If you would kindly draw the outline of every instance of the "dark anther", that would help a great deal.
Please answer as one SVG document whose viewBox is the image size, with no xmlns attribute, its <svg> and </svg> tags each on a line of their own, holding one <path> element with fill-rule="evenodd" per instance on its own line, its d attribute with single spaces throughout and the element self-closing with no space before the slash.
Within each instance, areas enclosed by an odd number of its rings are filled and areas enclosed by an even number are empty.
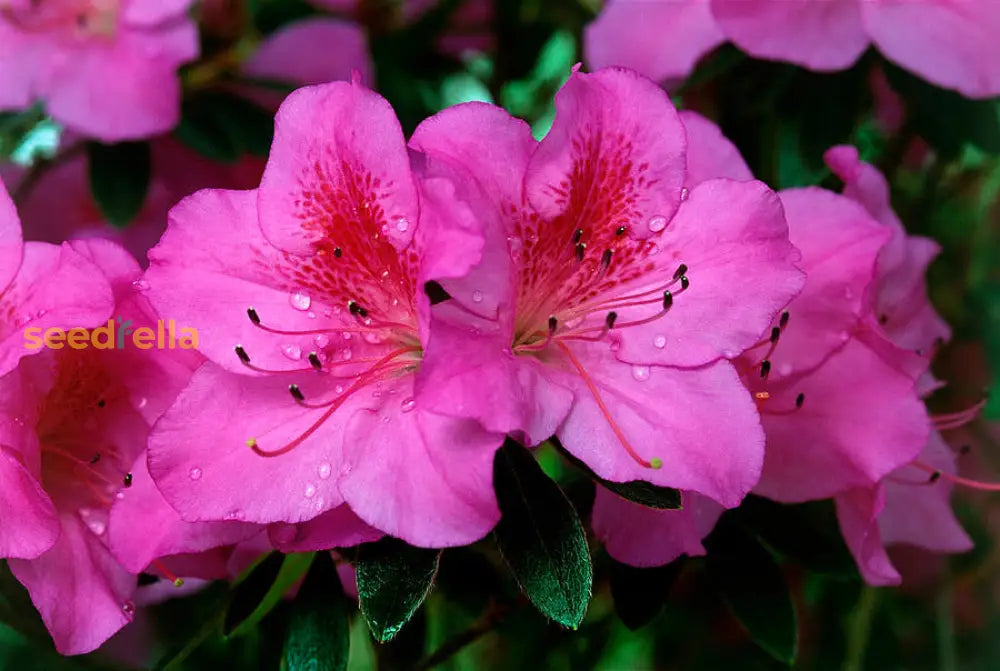
<svg viewBox="0 0 1000 671">
<path fill-rule="evenodd" d="M 760 374 L 761 378 L 767 378 L 768 375 L 771 369 L 771 362 L 766 359 L 762 361 L 761 366 Z"/>
<path fill-rule="evenodd" d="M 575 244 L 579 243 L 581 239 L 584 232 L 582 228 L 577 228 L 574 232 L 572 236 L 572 243 Z"/>
<path fill-rule="evenodd" d="M 796 408 L 801 408 L 803 405 L 805 398 L 805 394 L 800 392 L 796 398 L 795 403 Z"/>
<path fill-rule="evenodd" d="M 771 343 L 775 343 L 779 340 L 781 333 L 780 327 L 773 327 L 771 331 L 770 338 L 769 338 Z"/>
<path fill-rule="evenodd" d="M 360 306 L 357 302 L 352 300 L 348 302 L 348 307 L 351 314 L 357 316 L 364 318 L 368 316 L 368 311 L 364 308 Z"/>
<path fill-rule="evenodd" d="M 548 320 L 548 331 L 550 335 L 554 334 L 557 328 L 558 322 L 557 318 L 554 316 L 550 316 Z"/>
<path fill-rule="evenodd" d="M 97 406 L 100 408 L 104 408 L 106 406 L 106 402 L 105 399 L 99 399 L 97 402 Z"/>
<path fill-rule="evenodd" d="M 612 311 L 607 314 L 605 321 L 605 325 L 608 330 L 612 329 L 617 319 L 617 312 Z"/>
<path fill-rule="evenodd" d="M 322 370 L 322 363 L 319 358 L 317 352 L 311 352 L 308 356 L 308 360 L 310 364 L 315 370 L 320 371 Z"/>
<path fill-rule="evenodd" d="M 575 249 L 576 257 L 578 261 L 582 261 L 584 257 L 586 248 L 586 243 L 577 243 Z"/>
<path fill-rule="evenodd" d="M 615 235 L 619 236 L 624 235 L 627 229 L 626 226 L 621 226 L 617 229 L 616 230 Z"/>
<path fill-rule="evenodd" d="M 258 325 L 261 323 L 260 317 L 254 307 L 249 307 L 247 310 L 248 317 L 253 324 Z"/>
<path fill-rule="evenodd" d="M 673 295 L 669 290 L 665 290 L 663 297 L 663 309 L 667 310 L 671 307 L 673 300 Z"/>
<path fill-rule="evenodd" d="M 125 488 L 131 487 L 133 480 L 133 475 L 131 472 L 127 472 L 124 477 L 123 482 Z"/>
<path fill-rule="evenodd" d="M 243 345 L 236 345 L 234 348 L 235 352 L 241 361 L 242 363 L 246 364 L 250 363 L 250 357 L 242 346 Z"/>
<path fill-rule="evenodd" d="M 601 264 L 604 269 L 606 269 L 610 266 L 612 258 L 613 253 L 613 249 L 606 249 L 602 255 Z"/>
<path fill-rule="evenodd" d="M 288 389 L 293 398 L 298 402 L 304 402 L 305 400 L 304 396 L 299 388 L 296 384 L 290 384 Z"/>
<path fill-rule="evenodd" d="M 682 263 L 678 267 L 675 271 L 673 278 L 675 280 L 679 279 L 687 273 L 688 267 L 687 265 Z"/>
<path fill-rule="evenodd" d="M 941 471 L 935 471 L 930 475 L 929 479 L 929 483 L 933 483 L 937 482 L 940 478 L 942 474 Z"/>
<path fill-rule="evenodd" d="M 681 285 L 682 290 L 686 290 L 689 286 L 690 284 L 689 280 L 686 275 L 682 275 L 679 279 L 680 279 Z"/>
<path fill-rule="evenodd" d="M 101 457 L 100 453 L 95 453 L 93 457 L 90 459 L 89 463 L 92 465 L 98 463 Z"/>
<path fill-rule="evenodd" d="M 958 451 L 959 455 L 963 456 L 967 454 L 972 450 L 971 445 L 966 444 L 961 446 Z"/>
<path fill-rule="evenodd" d="M 342 256 L 342 249 L 339 247 L 335 247 L 333 251 L 334 256 L 337 258 L 341 258 Z"/>
<path fill-rule="evenodd" d="M 444 289 L 440 283 L 432 280 L 425 283 L 424 286 L 424 290 L 430 301 L 431 305 L 435 305 L 451 299 L 450 294 Z"/>
<path fill-rule="evenodd" d="M 879 324 L 884 325 L 889 321 L 889 317 L 888 315 L 883 313 L 879 315 L 878 320 Z"/>
<path fill-rule="evenodd" d="M 779 328 L 785 328 L 789 322 L 790 314 L 787 310 L 781 313 L 779 321 Z"/>
</svg>

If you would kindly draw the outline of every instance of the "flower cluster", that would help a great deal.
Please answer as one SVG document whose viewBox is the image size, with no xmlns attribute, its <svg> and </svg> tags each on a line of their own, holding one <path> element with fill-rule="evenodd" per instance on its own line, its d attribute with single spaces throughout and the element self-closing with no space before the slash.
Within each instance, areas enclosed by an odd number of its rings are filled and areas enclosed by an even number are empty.
<svg viewBox="0 0 1000 671">
<path fill-rule="evenodd" d="M 502 517 L 494 487 L 495 454 L 508 438 L 532 448 L 550 440 L 586 467 L 598 483 L 590 524 L 613 558 L 638 567 L 664 565 L 682 554 L 696 555 L 721 514 L 753 494 L 783 503 L 834 498 L 842 533 L 864 578 L 873 585 L 900 582 L 884 547 L 901 542 L 944 553 L 966 550 L 971 542 L 950 512 L 952 485 L 988 486 L 956 476 L 955 457 L 937 432 L 964 424 L 979 408 L 933 417 L 922 399 L 940 384 L 929 373 L 930 358 L 949 332 L 928 301 L 923 273 L 938 251 L 931 240 L 907 235 L 890 205 L 886 180 L 849 145 L 831 148 L 825 160 L 844 186 L 842 194 L 812 186 L 775 192 L 754 177 L 736 149 L 706 117 L 676 109 L 657 84 L 630 70 L 607 68 L 588 74 L 576 69 L 555 97 L 556 121 L 543 140 L 534 140 L 527 124 L 490 103 L 459 104 L 423 121 L 407 141 L 390 103 L 356 79 L 300 88 L 280 105 L 269 159 L 255 190 L 202 189 L 175 205 L 145 270 L 115 241 L 88 239 L 59 243 L 23 242 L 17 212 L 4 191 L 0 201 L 0 552 L 28 591 L 61 652 L 72 655 L 96 648 L 133 618 L 136 575 L 143 571 L 174 580 L 231 576 L 241 547 L 298 552 L 348 547 L 390 536 L 422 548 L 468 545 L 488 535 Z M 38 53 L 0 96 L 45 96 L 55 116 L 83 80 L 81 75 L 48 76 L 53 67 L 91 68 L 90 59 L 109 58 L 158 92 L 158 106 L 116 104 L 129 118 L 87 113 L 109 127 L 91 129 L 67 112 L 65 122 L 108 139 L 170 122 L 169 88 L 141 67 L 166 76 L 194 52 L 176 15 L 189 3 L 68 3 L 48 18 L 0 5 L 0 27 Z M 25 347 L 25 332 L 103 328 L 109 322 L 141 329 L 169 321 L 197 333 L 197 350 L 174 348 Z M 681 491 L 682 510 L 651 508 L 622 496 L 616 483 L 637 482 Z M 712 2 L 719 24 L 734 31 L 754 21 L 749 3 Z M 136 25 L 174 46 L 127 53 Z M 878 35 L 874 3 L 861 3 L 873 39 L 892 54 Z"/>
</svg>

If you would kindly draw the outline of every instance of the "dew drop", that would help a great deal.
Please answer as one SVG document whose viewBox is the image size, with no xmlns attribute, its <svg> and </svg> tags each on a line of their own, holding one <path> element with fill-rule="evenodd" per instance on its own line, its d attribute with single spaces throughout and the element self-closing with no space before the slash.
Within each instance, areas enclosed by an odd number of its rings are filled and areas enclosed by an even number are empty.
<svg viewBox="0 0 1000 671">
<path fill-rule="evenodd" d="M 320 464 L 317 470 L 318 475 L 320 479 L 324 480 L 329 479 L 332 473 L 332 467 L 330 463 L 326 462 Z"/>
<path fill-rule="evenodd" d="M 281 350 L 284 355 L 291 360 L 296 361 L 300 360 L 302 355 L 300 347 L 294 343 L 290 343 L 282 346 Z"/>
<path fill-rule="evenodd" d="M 313 498 L 317 492 L 315 485 L 310 483 L 306 485 L 304 492 L 304 496 L 307 498 Z"/>
<path fill-rule="evenodd" d="M 378 334 L 373 332 L 367 332 L 362 335 L 365 341 L 371 344 L 378 344 L 383 341 L 382 337 Z"/>
<path fill-rule="evenodd" d="M 324 501 L 322 497 L 315 499 L 314 505 L 314 509 L 318 512 L 323 510 L 324 506 Z"/>
<path fill-rule="evenodd" d="M 240 509 L 235 509 L 225 514 L 224 519 L 229 521 L 234 520 L 241 520 L 244 518 L 244 514 Z"/>
<path fill-rule="evenodd" d="M 297 310 L 304 311 L 308 310 L 311 305 L 311 298 L 306 294 L 300 291 L 290 294 L 289 300 L 290 305 Z"/>
<path fill-rule="evenodd" d="M 648 229 L 652 232 L 659 232 L 665 229 L 667 224 L 667 219 L 662 216 L 653 216 L 648 222 Z"/>
<path fill-rule="evenodd" d="M 406 413 L 411 412 L 415 407 L 415 400 L 412 398 L 408 398 L 401 402 L 401 412 Z"/>
<path fill-rule="evenodd" d="M 343 361 L 348 361 L 352 359 L 353 354 L 351 348 L 346 348 L 341 352 L 341 357 Z"/>
<path fill-rule="evenodd" d="M 474 290 L 471 297 L 473 302 L 480 303 L 484 300 L 484 296 L 482 291 Z"/>
<path fill-rule="evenodd" d="M 202 476 L 202 469 L 195 467 L 189 471 L 189 476 L 192 481 L 198 481 Z"/>
<path fill-rule="evenodd" d="M 311 319 L 316 319 L 317 317 L 316 313 L 313 311 L 309 311 L 307 314 L 307 316 Z"/>
<path fill-rule="evenodd" d="M 131 601 L 125 601 L 122 605 L 122 609 L 125 614 L 130 618 L 134 616 L 136 609 L 135 604 Z"/>
<path fill-rule="evenodd" d="M 148 399 L 145 397 L 140 397 L 136 403 L 137 409 L 144 409 L 148 404 Z"/>
<path fill-rule="evenodd" d="M 634 365 L 631 370 L 633 378 L 638 381 L 644 381 L 649 379 L 650 375 L 650 370 L 649 366 L 641 365 Z"/>
<path fill-rule="evenodd" d="M 654 346 L 659 349 L 663 349 L 666 344 L 666 337 L 663 335 L 656 335 L 653 340 Z"/>
<path fill-rule="evenodd" d="M 406 232 L 409 228 L 409 221 L 404 217 L 400 217 L 396 222 L 396 227 L 398 231 L 402 232 Z"/>
<path fill-rule="evenodd" d="M 685 201 L 688 199 L 689 195 L 689 189 L 686 187 L 681 188 L 680 199 L 681 201 Z"/>
<path fill-rule="evenodd" d="M 343 393 L 344 389 L 344 387 L 340 385 L 336 385 L 334 389 L 335 393 L 339 395 L 339 394 Z"/>
<path fill-rule="evenodd" d="M 150 287 L 149 282 L 143 279 L 137 279 L 132 282 L 133 288 L 138 291 L 143 292 L 148 291 Z"/>
<path fill-rule="evenodd" d="M 318 348 L 322 349 L 328 346 L 330 341 L 328 335 L 324 334 L 317 334 L 314 339 L 315 344 Z"/>
</svg>

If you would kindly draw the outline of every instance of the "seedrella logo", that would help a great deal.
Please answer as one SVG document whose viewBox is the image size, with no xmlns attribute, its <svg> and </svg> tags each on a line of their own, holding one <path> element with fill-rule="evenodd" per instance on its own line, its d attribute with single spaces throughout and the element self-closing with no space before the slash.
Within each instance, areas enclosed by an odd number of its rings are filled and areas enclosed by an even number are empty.
<svg viewBox="0 0 1000 671">
<path fill-rule="evenodd" d="M 196 349 L 198 345 L 198 334 L 197 329 L 186 327 L 178 328 L 174 320 L 158 320 L 154 328 L 146 326 L 133 328 L 133 321 L 119 317 L 109 320 L 105 325 L 94 329 L 80 328 L 62 329 L 55 326 L 44 331 L 39 326 L 25 329 L 24 336 L 26 349 L 35 350 L 43 348 L 58 350 L 66 348 L 80 350 L 91 348 L 100 350 L 123 349 L 130 345 L 140 350 L 161 349 Z"/>
</svg>

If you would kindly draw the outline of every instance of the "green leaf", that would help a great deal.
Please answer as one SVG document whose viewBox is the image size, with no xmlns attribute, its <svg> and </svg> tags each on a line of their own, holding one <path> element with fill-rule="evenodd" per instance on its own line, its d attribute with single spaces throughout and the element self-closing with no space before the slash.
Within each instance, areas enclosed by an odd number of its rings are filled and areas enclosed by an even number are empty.
<svg viewBox="0 0 1000 671">
<path fill-rule="evenodd" d="M 235 162 L 245 154 L 264 156 L 268 154 L 273 136 L 273 118 L 270 112 L 247 100 L 232 93 L 220 91 L 211 91 L 192 98 L 184 104 L 180 123 L 175 130 L 176 138 L 195 151 L 213 160 L 229 163 Z"/>
<path fill-rule="evenodd" d="M 359 597 L 362 612 L 374 637 L 380 642 L 391 640 L 410 619 L 425 599 L 433 583 L 439 563 L 440 551 L 415 548 L 397 539 L 386 538 L 377 542 L 361 545 L 356 566 Z"/>
<path fill-rule="evenodd" d="M 579 468 L 585 471 L 597 482 L 617 495 L 630 501 L 651 508 L 677 510 L 682 508 L 681 491 L 672 488 L 659 486 L 645 481 L 631 481 L 622 483 L 609 481 L 599 477 L 583 462 L 568 452 L 554 438 L 550 441 L 556 445 L 565 458 Z"/>
<path fill-rule="evenodd" d="M 93 143 L 88 144 L 89 176 L 91 192 L 103 216 L 115 226 L 123 227 L 132 221 L 142 208 L 148 191 L 151 174 L 151 157 L 148 142 L 125 142 L 112 145 Z"/>
<path fill-rule="evenodd" d="M 683 557 L 665 566 L 646 568 L 640 568 L 621 563 L 612 559 L 610 563 L 610 584 L 615 610 L 622 622 L 631 630 L 639 629 L 654 619 L 663 608 L 671 588 L 683 567 Z"/>
<path fill-rule="evenodd" d="M 274 552 L 254 567 L 244 579 L 235 585 L 231 602 L 227 611 L 223 631 L 226 636 L 239 636 L 248 632 L 275 607 L 291 587 L 307 572 L 315 556 L 311 553 L 300 553 L 284 555 Z"/>
<path fill-rule="evenodd" d="M 350 648 L 350 630 L 348 602 L 343 592 L 336 568 L 328 552 L 319 553 L 299 592 L 291 610 L 283 658 L 283 668 L 289 671 L 342 671 L 347 668 Z"/>
<path fill-rule="evenodd" d="M 756 644 L 781 662 L 790 664 L 795 660 L 797 645 L 797 626 L 795 610 L 783 572 L 772 556 L 757 540 L 735 525 L 723 521 L 706 541 L 708 572 L 732 612 L 744 627 Z"/>
<path fill-rule="evenodd" d="M 495 530 L 495 535 L 501 551 L 523 592 L 542 613 L 563 625 L 575 629 L 581 623 L 591 596 L 592 578 L 591 560 L 584 530 L 572 505 L 555 482 L 547 477 L 528 450 L 513 440 L 507 439 L 496 455 L 494 463 L 494 484 L 502 517 Z"/>
</svg>

